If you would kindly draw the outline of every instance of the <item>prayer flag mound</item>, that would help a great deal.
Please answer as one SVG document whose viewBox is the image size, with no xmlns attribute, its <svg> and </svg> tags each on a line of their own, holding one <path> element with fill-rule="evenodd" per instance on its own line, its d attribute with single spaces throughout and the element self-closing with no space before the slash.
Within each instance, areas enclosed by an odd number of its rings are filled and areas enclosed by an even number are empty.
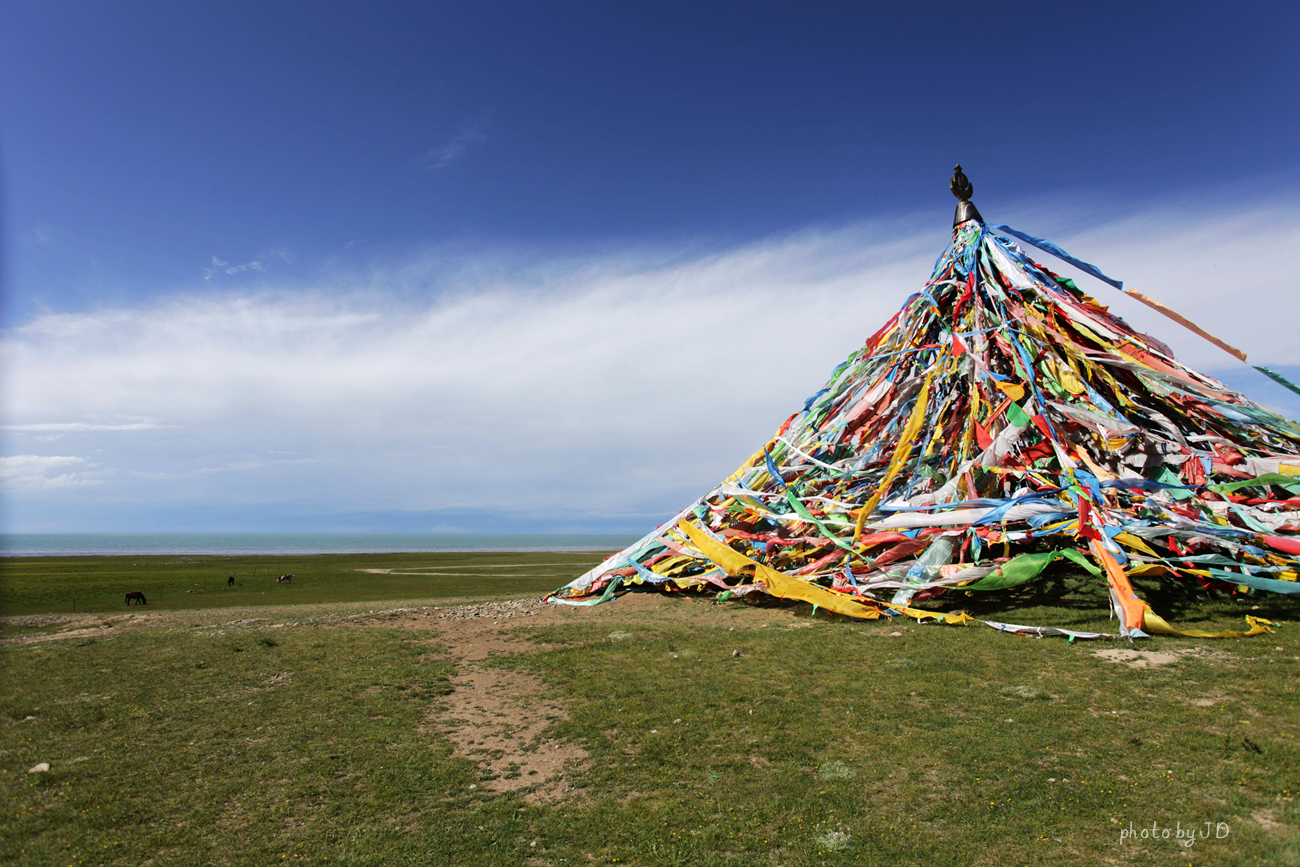
<svg viewBox="0 0 1300 867">
<path fill-rule="evenodd" d="M 1107 583 L 1122 636 L 1158 633 L 1213 637 L 1260 634 L 1268 625 L 1253 617 L 1244 633 L 1211 633 L 1175 630 L 1135 594 L 1128 577 L 1157 575 L 1206 587 L 1241 588 L 1296 595 L 1300 586 L 1300 427 L 1177 361 L 1164 343 L 1136 331 L 1075 285 L 1027 257 L 1017 238 L 1057 255 L 1121 289 L 1122 285 L 1048 243 L 1003 226 L 992 227 L 959 206 L 959 222 L 929 281 L 731 476 L 662 526 L 549 597 L 552 602 L 593 605 L 634 584 L 673 590 L 706 589 L 733 596 L 757 593 L 804 601 L 839 614 L 866 619 L 895 614 L 963 623 L 966 614 L 913 608 L 918 599 L 941 603 L 947 590 L 995 592 L 1036 580 L 1052 561 L 1067 558 Z M 1099 634 L 999 623 L 1007 631 L 1092 637 Z M 1136 296 L 1202 333 L 1161 304 Z"/>
</svg>

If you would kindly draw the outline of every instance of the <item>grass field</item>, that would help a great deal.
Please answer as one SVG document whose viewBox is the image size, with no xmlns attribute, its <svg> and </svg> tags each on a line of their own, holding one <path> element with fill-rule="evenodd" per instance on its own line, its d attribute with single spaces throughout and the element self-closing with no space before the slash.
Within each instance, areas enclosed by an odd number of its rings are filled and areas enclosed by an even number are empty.
<svg viewBox="0 0 1300 867">
<path fill-rule="evenodd" d="M 1158 639 L 1131 646 L 1014 637 L 983 627 L 851 622 L 809 616 L 808 608 L 634 594 L 594 609 L 548 609 L 525 619 L 440 620 L 446 612 L 278 605 L 231 612 L 202 607 L 94 616 L 44 627 L 12 621 L 0 646 L 0 862 L 28 865 L 492 864 L 801 865 L 1211 865 L 1300 864 L 1300 720 L 1296 698 L 1300 637 L 1290 623 L 1258 638 L 1224 641 Z M 479 670 L 534 681 L 567 710 L 527 752 L 578 744 L 589 757 L 566 768 L 571 793 L 555 801 L 493 789 L 500 780 L 470 753 L 452 708 Z M 1242 611 L 1294 621 L 1295 601 L 1222 599 L 1179 608 L 1184 623 L 1239 625 Z M 1063 609 L 1029 597 L 996 620 L 1107 625 L 1080 590 Z M 506 726 L 538 711 L 526 694 L 499 711 Z M 462 648 L 488 638 L 501 650 L 474 663 Z M 1188 830 L 1208 835 L 1181 846 Z M 59 640 L 49 630 L 77 626 Z"/>
<path fill-rule="evenodd" d="M 123 608 L 125 593 L 143 591 L 150 605 L 165 610 L 217 608 L 270 605 L 541 593 L 553 590 L 600 561 L 606 553 L 506 553 L 374 554 L 222 557 L 214 556 L 39 557 L 0 559 L 0 615 L 59 613 L 105 613 Z M 295 574 L 290 582 L 277 582 L 278 575 Z M 228 577 L 235 577 L 235 586 L 228 586 Z M 361 570 L 391 570 L 392 574 Z"/>
</svg>

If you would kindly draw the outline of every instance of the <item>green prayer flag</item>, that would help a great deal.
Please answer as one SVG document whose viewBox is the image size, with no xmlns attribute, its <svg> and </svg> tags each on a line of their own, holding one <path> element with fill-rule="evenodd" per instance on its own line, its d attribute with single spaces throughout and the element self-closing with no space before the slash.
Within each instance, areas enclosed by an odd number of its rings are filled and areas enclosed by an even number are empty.
<svg viewBox="0 0 1300 867">
<path fill-rule="evenodd" d="M 1076 549 L 1064 549 L 1056 551 L 1026 554 L 1014 558 L 1005 563 L 996 571 L 963 588 L 967 590 L 992 591 L 1004 589 L 1022 584 L 1037 578 L 1049 564 L 1062 557 L 1069 559 L 1095 575 L 1101 575 L 1102 571 Z"/>
</svg>

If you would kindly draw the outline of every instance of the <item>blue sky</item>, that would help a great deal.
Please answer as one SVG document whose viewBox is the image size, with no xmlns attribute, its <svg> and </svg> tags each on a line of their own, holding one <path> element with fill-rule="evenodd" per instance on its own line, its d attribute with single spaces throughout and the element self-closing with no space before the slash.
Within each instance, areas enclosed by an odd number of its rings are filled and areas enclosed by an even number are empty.
<svg viewBox="0 0 1300 867">
<path fill-rule="evenodd" d="M 641 530 L 666 517 L 735 466 L 922 282 L 946 241 L 953 203 L 945 184 L 955 161 L 966 167 L 985 217 L 1050 237 L 1278 368 L 1300 372 L 1293 326 L 1299 61 L 1289 44 L 1300 23 L 1295 4 L 976 4 L 101 3 L 10 2 L 0 13 L 0 157 L 3 176 L 4 504 L 4 530 Z M 1116 295 L 1115 308 L 1197 365 L 1294 417 L 1300 406 L 1262 377 Z"/>
</svg>

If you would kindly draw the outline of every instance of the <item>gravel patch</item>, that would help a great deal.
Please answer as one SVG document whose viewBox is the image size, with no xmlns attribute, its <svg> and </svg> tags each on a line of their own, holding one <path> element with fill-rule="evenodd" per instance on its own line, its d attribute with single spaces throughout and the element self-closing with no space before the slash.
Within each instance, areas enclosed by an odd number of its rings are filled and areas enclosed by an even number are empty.
<svg viewBox="0 0 1300 867">
<path fill-rule="evenodd" d="M 546 607 L 539 599 L 522 599 L 461 606 L 449 608 L 435 608 L 438 617 L 443 620 L 484 618 L 499 620 L 531 616 L 541 613 Z"/>
</svg>

